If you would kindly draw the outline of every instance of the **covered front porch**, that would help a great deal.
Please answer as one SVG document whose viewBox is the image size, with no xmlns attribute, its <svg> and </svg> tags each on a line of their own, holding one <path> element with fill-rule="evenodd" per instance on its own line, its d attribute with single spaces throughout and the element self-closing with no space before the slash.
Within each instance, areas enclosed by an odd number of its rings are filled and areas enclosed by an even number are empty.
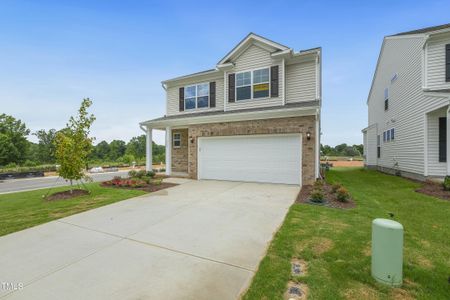
<svg viewBox="0 0 450 300">
<path fill-rule="evenodd" d="M 167 176 L 184 177 L 189 177 L 188 172 L 188 127 L 160 127 L 142 126 L 141 124 L 141 128 L 146 134 L 146 170 L 149 171 L 153 169 L 153 142 L 154 130 L 165 131 L 165 173 Z"/>
</svg>

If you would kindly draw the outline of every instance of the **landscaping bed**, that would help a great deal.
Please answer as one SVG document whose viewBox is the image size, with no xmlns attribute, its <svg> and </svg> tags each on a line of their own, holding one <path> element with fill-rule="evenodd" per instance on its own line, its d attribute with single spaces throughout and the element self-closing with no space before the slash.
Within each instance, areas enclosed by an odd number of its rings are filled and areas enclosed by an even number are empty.
<svg viewBox="0 0 450 300">
<path fill-rule="evenodd" d="M 50 195 L 45 198 L 46 200 L 51 201 L 64 200 L 81 196 L 88 195 L 89 193 L 89 191 L 82 189 L 74 189 L 71 191 L 69 190 L 65 191 L 57 192 Z"/>
<path fill-rule="evenodd" d="M 416 189 L 416 192 L 431 196 L 445 200 L 450 201 L 450 192 L 449 190 L 445 190 L 443 184 L 441 183 L 426 181 L 420 188 Z"/>
<path fill-rule="evenodd" d="M 159 176 L 155 176 L 155 172 L 151 171 L 140 170 L 138 171 L 133 170 L 128 173 L 129 177 L 123 178 L 119 176 L 115 177 L 111 180 L 100 183 L 102 187 L 110 187 L 124 189 L 131 189 L 144 191 L 149 192 L 153 192 L 172 187 L 178 184 L 172 183 L 162 182 L 165 177 Z"/>
<path fill-rule="evenodd" d="M 312 185 L 308 185 L 302 186 L 302 188 L 296 199 L 296 203 L 301 203 L 321 205 L 335 208 L 348 209 L 355 207 L 355 203 L 348 192 L 340 185 L 334 186 L 326 182 L 320 181 Z M 316 193 L 317 195 L 317 189 L 321 192 L 322 196 L 315 200 L 313 198 Z M 342 189 L 341 191 L 344 196 L 339 198 L 338 189 Z"/>
</svg>

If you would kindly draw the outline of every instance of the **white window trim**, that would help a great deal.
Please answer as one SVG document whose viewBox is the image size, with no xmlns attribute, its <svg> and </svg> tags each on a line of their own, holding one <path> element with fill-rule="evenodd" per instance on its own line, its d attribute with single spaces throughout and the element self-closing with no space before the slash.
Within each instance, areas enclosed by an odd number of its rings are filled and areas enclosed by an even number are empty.
<svg viewBox="0 0 450 300">
<path fill-rule="evenodd" d="M 239 86 L 235 85 L 235 100 L 236 102 L 245 101 L 249 101 L 257 99 L 257 100 L 266 99 L 270 98 L 271 92 L 271 83 L 270 85 L 271 79 L 271 69 L 272 65 L 267 67 L 250 69 L 238 72 L 235 73 L 235 79 L 237 82 L 237 75 L 243 73 L 250 72 L 250 81 L 251 81 L 250 85 L 245 85 Z M 267 97 L 262 97 L 254 98 L 253 84 L 254 86 L 253 80 L 253 72 L 258 70 L 262 70 L 264 69 L 268 69 L 269 71 L 269 78 L 268 82 L 264 82 L 258 83 L 256 84 L 261 84 L 268 83 L 269 85 L 269 96 Z M 240 101 L 237 97 L 237 88 L 240 87 L 246 87 L 248 86 L 252 87 L 251 88 L 251 98 L 245 99 L 240 99 Z"/>
<path fill-rule="evenodd" d="M 393 128 L 387 129 L 384 131 L 383 132 L 383 143 L 388 143 L 395 142 L 396 140 L 396 132 L 394 126 Z M 394 138 L 392 138 L 392 130 L 394 130 Z M 388 134 L 389 131 L 389 139 L 387 138 Z M 385 136 L 386 138 L 386 139 L 384 138 Z"/>
<path fill-rule="evenodd" d="M 190 85 L 184 86 L 185 91 L 184 98 L 184 110 L 187 111 L 200 110 L 209 109 L 210 107 L 210 82 L 201 82 L 203 83 L 198 83 Z M 198 86 L 204 84 L 208 85 L 208 96 L 207 94 L 208 100 L 208 106 L 204 107 L 198 107 L 198 97 L 199 99 L 198 92 Z M 186 97 L 186 89 L 190 87 L 195 87 L 196 93 L 195 97 Z M 190 99 L 188 98 L 195 98 L 195 108 L 187 108 L 186 105 L 186 99 Z M 199 96 L 202 97 L 207 97 L 205 96 Z"/>
<path fill-rule="evenodd" d="M 172 140 L 172 144 L 173 148 L 181 148 L 181 137 L 181 133 L 173 133 Z M 175 143 L 177 140 L 180 144 L 179 146 L 176 146 Z M 175 137 L 178 136 L 178 138 Z"/>
</svg>

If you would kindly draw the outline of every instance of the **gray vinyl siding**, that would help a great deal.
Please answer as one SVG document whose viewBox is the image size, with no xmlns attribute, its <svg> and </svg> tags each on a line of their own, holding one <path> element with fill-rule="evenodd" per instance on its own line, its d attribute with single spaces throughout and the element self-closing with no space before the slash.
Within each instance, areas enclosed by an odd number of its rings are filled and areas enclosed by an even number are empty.
<svg viewBox="0 0 450 300">
<path fill-rule="evenodd" d="M 177 84 L 169 86 L 166 93 L 167 99 L 167 116 L 173 115 L 193 113 L 197 113 L 200 111 L 216 111 L 224 109 L 223 105 L 224 97 L 224 85 L 223 76 L 220 72 L 218 77 L 216 73 L 216 75 L 211 77 L 201 78 L 194 78 L 189 81 L 185 81 L 181 84 Z M 195 84 L 207 82 L 212 82 L 212 81 L 216 82 L 216 108 L 210 108 L 192 109 L 179 112 L 179 88 L 182 87 Z"/>
<path fill-rule="evenodd" d="M 316 71 L 317 64 L 315 61 L 308 62 L 286 65 L 286 103 L 300 102 L 305 101 L 311 101 L 315 100 L 316 96 L 317 77 L 316 75 L 317 69 Z"/>
<path fill-rule="evenodd" d="M 279 97 L 271 98 L 261 98 L 237 101 L 234 103 L 226 103 L 226 110 L 233 110 L 272 106 L 283 105 L 282 94 L 284 75 L 282 61 L 272 59 L 270 52 L 256 45 L 251 45 L 234 61 L 235 67 L 226 74 L 232 73 L 269 67 L 275 65 L 279 65 Z M 225 95 L 225 99 L 228 100 L 228 88 Z"/>
<path fill-rule="evenodd" d="M 395 140 L 391 142 L 381 142 L 381 157 L 378 161 L 378 166 L 390 168 L 396 168 L 397 163 L 399 170 L 425 175 L 425 131 L 425 113 L 448 104 L 448 99 L 444 93 L 441 97 L 435 97 L 422 90 L 422 53 L 423 37 L 418 37 L 385 38 L 368 103 L 369 111 L 369 124 L 377 124 L 377 134 L 383 135 L 383 131 L 395 127 Z M 389 88 L 389 111 L 384 111 L 384 88 Z M 392 77 L 397 73 L 397 80 L 391 82 Z"/>
<path fill-rule="evenodd" d="M 426 87 L 433 89 L 445 88 L 450 89 L 450 82 L 445 82 L 445 45 L 450 43 L 450 37 L 448 36 L 444 38 L 432 39 L 427 43 L 427 47 L 426 51 L 427 55 L 427 66 L 426 70 L 427 76 L 427 82 Z"/>
<path fill-rule="evenodd" d="M 446 172 L 447 164 L 444 162 L 439 162 L 439 117 L 446 117 L 446 108 L 443 108 L 432 112 L 428 114 L 428 125 L 427 123 L 428 131 L 428 167 L 428 176 L 445 176 Z"/>
</svg>

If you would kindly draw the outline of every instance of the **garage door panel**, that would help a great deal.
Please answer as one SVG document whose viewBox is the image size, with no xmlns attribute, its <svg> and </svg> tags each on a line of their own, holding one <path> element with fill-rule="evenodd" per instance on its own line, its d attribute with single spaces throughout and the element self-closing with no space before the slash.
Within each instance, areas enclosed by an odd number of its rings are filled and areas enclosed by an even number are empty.
<svg viewBox="0 0 450 300">
<path fill-rule="evenodd" d="M 209 138 L 201 138 L 199 142 L 199 151 L 198 155 L 199 163 L 199 179 L 205 179 L 264 182 L 295 184 L 300 184 L 301 168 L 301 139 L 300 135 L 285 135 L 257 136 L 253 135 L 251 136 L 217 137 Z"/>
</svg>

